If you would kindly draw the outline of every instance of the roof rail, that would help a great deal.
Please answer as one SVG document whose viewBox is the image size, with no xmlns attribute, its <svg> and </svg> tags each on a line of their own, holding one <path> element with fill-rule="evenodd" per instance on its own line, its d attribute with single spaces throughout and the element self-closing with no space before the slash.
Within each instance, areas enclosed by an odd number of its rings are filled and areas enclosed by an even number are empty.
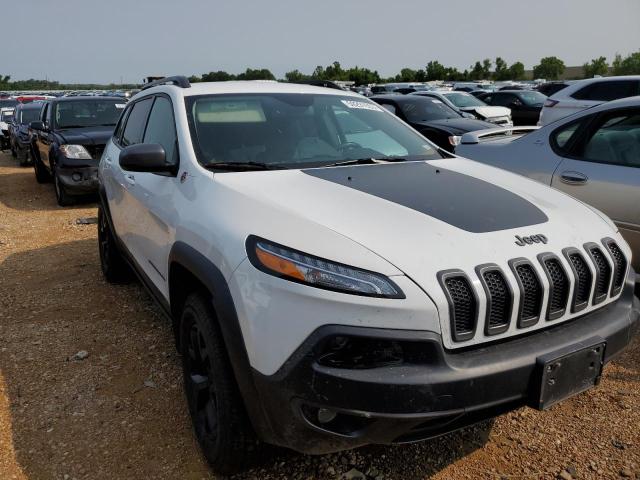
<svg viewBox="0 0 640 480">
<path fill-rule="evenodd" d="M 187 77 L 183 76 L 172 76 L 170 77 L 166 77 L 146 84 L 142 86 L 141 90 L 145 90 L 157 86 L 171 84 L 183 88 L 190 88 L 191 85 Z"/>
</svg>

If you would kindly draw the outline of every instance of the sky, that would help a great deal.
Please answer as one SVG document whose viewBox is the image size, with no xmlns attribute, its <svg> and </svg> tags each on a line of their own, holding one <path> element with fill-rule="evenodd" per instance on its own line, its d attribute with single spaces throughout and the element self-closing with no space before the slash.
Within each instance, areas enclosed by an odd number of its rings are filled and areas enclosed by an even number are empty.
<svg viewBox="0 0 640 480">
<path fill-rule="evenodd" d="M 358 66 L 375 69 L 383 76 L 395 75 L 402 67 L 423 68 L 430 59 L 463 70 L 479 60 L 500 56 L 508 62 L 522 61 L 527 69 L 532 68 L 543 56 L 558 55 L 568 66 L 579 65 L 602 55 L 611 60 L 616 53 L 627 54 L 640 50 L 640 0 L 240 0 L 0 0 L 0 12 L 3 46 L 0 52 L 0 74 L 11 75 L 13 79 L 46 78 L 66 83 L 138 83 L 147 75 L 199 74 L 219 70 L 238 73 L 248 68 L 268 68 L 278 77 L 295 68 L 310 74 L 317 65 L 328 65 L 337 59 L 343 67 Z"/>
</svg>

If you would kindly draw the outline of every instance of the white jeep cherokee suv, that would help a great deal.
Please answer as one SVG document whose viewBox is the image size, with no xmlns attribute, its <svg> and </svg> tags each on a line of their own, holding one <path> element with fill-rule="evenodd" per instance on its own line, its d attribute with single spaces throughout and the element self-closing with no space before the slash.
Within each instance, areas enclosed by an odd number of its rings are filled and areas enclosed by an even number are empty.
<svg viewBox="0 0 640 480">
<path fill-rule="evenodd" d="M 628 246 L 607 217 L 566 195 L 521 176 L 450 155 L 436 147 L 384 109 L 360 95 L 304 85 L 263 82 L 190 83 L 183 77 L 171 77 L 144 87 L 128 104 L 100 162 L 99 250 L 104 277 L 120 282 L 132 268 L 171 320 L 183 361 L 186 395 L 198 439 L 208 460 L 218 471 L 229 472 L 246 466 L 258 440 L 317 455 L 370 443 L 403 443 L 434 437 L 526 404 L 541 409 L 596 384 L 606 363 L 628 344 L 638 324 Z"/>
</svg>

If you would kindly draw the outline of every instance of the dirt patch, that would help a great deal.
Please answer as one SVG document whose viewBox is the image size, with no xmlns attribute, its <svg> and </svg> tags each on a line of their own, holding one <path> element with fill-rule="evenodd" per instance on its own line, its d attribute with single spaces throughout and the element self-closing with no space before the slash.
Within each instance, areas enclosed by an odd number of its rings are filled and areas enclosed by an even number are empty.
<svg viewBox="0 0 640 480">
<path fill-rule="evenodd" d="M 36 184 L 32 169 L 19 169 L 8 155 L 0 154 L 0 479 L 215 479 L 202 459 L 192 432 L 182 391 L 179 357 L 175 352 L 171 329 L 139 285 L 113 286 L 104 282 L 99 271 L 95 223 L 76 221 L 97 216 L 94 203 L 63 209 L 56 205 L 52 186 Z M 640 478 L 640 343 L 637 339 L 625 354 L 608 367 L 602 384 L 596 389 L 559 405 L 544 413 L 525 408 L 497 419 L 489 432 L 490 422 L 436 440 L 412 445 L 388 447 L 374 446 L 334 455 L 310 457 L 277 450 L 262 466 L 235 478 L 242 479 L 320 479 L 351 478 L 388 479 L 529 479 L 567 477 L 594 479 L 607 478 Z"/>
</svg>

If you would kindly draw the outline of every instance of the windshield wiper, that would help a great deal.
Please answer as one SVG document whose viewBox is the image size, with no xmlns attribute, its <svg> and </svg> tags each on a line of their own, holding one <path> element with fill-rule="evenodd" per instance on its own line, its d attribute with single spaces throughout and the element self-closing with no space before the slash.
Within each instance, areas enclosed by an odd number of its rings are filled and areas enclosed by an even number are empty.
<svg viewBox="0 0 640 480">
<path fill-rule="evenodd" d="M 378 158 L 368 157 L 366 158 L 354 159 L 332 163 L 323 166 L 330 167 L 337 166 L 362 165 L 384 163 L 399 162 L 406 161 L 406 159 L 401 157 L 386 157 Z"/>
<path fill-rule="evenodd" d="M 233 171 L 235 170 L 240 171 L 255 170 L 255 171 L 276 169 L 275 165 L 265 164 L 267 163 L 248 161 L 250 162 L 214 162 L 207 164 L 203 165 L 205 168 L 213 170 L 224 170 Z"/>
</svg>

